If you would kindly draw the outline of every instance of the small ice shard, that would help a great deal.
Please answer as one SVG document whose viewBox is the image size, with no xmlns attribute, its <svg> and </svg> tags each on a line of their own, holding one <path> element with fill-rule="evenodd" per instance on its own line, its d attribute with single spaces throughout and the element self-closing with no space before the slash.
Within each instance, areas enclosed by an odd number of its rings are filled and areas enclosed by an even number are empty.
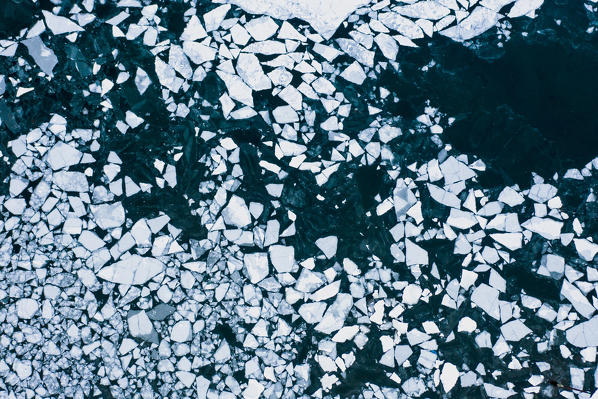
<svg viewBox="0 0 598 399">
<path fill-rule="evenodd" d="M 197 394 L 196 398 L 199 399 L 206 399 L 210 383 L 210 380 L 209 380 L 203 376 L 198 376 L 196 379 L 196 392 Z"/>
<path fill-rule="evenodd" d="M 121 202 L 115 202 L 117 203 L 107 204 L 92 205 L 90 208 L 96 224 L 101 228 L 105 230 L 113 228 L 120 227 L 125 221 L 125 212 Z"/>
<path fill-rule="evenodd" d="M 31 319 L 39 309 L 39 304 L 36 300 L 29 298 L 21 298 L 16 302 L 17 316 L 22 319 Z"/>
<path fill-rule="evenodd" d="M 344 0 L 341 2 L 333 2 L 325 0 L 293 0 L 289 1 L 267 0 L 226 0 L 226 2 L 237 5 L 245 11 L 251 14 L 268 15 L 277 19 L 286 20 L 296 18 L 303 20 L 309 23 L 316 32 L 326 39 L 330 39 L 342 22 L 352 13 L 358 8 L 369 3 L 369 0 Z"/>
<path fill-rule="evenodd" d="M 31 376 L 32 372 L 32 368 L 31 361 L 27 360 L 15 359 L 13 363 L 13 369 L 19 379 L 23 380 L 27 379 Z"/>
<path fill-rule="evenodd" d="M 543 4 L 544 0 L 518 0 L 513 6 L 509 12 L 508 17 L 513 18 L 529 14 L 538 8 Z"/>
<path fill-rule="evenodd" d="M 350 294 L 341 293 L 337 295 L 336 299 L 330 307 L 326 311 L 322 319 L 315 328 L 316 330 L 325 334 L 329 334 L 342 328 L 345 320 L 353 305 L 353 300 Z"/>
<path fill-rule="evenodd" d="M 158 345 L 159 338 L 157 333 L 153 326 L 151 321 L 143 310 L 134 310 L 129 312 L 127 316 L 127 322 L 131 336 L 141 339 L 145 341 L 154 343 Z"/>
<path fill-rule="evenodd" d="M 235 226 L 241 228 L 246 226 L 251 223 L 251 215 L 249 210 L 246 204 L 244 199 L 236 195 L 232 195 L 227 206 L 222 210 L 222 215 L 226 224 Z"/>
<path fill-rule="evenodd" d="M 492 317 L 497 320 L 501 319 L 500 318 L 500 313 L 498 297 L 499 297 L 499 292 L 498 290 L 483 283 L 480 286 L 476 287 L 471 296 L 472 303 L 474 303 Z"/>
<path fill-rule="evenodd" d="M 495 26 L 498 21 L 502 16 L 495 11 L 494 11 L 482 6 L 477 6 L 470 14 L 456 25 L 441 31 L 441 34 L 450 38 L 453 40 L 461 42 L 471 39 L 483 33 L 489 29 Z"/>
<path fill-rule="evenodd" d="M 78 32 L 85 30 L 68 18 L 60 16 L 55 15 L 48 11 L 42 10 L 45 20 L 47 26 L 55 35 L 73 32 Z"/>
<path fill-rule="evenodd" d="M 336 236 L 328 236 L 321 238 L 317 239 L 315 243 L 318 248 L 323 252 L 325 256 L 329 259 L 335 256 L 337 251 L 338 239 Z"/>
<path fill-rule="evenodd" d="M 455 385 L 459 378 L 459 372 L 456 366 L 452 363 L 446 362 L 443 366 L 440 376 L 441 381 L 445 392 L 449 392 Z"/>
<path fill-rule="evenodd" d="M 594 316 L 594 317 L 587 321 L 578 324 L 572 327 L 566 331 L 566 338 L 568 342 L 577 347 L 585 348 L 586 347 L 594 347 L 598 346 L 598 333 L 596 333 L 598 330 L 598 316 Z"/>
<path fill-rule="evenodd" d="M 439 20 L 446 16 L 450 13 L 450 9 L 436 1 L 430 0 L 425 0 L 423 1 L 419 1 L 414 3 L 393 8 L 393 11 L 404 16 L 416 19 Z"/>
<path fill-rule="evenodd" d="M 181 320 L 176 323 L 172 328 L 171 332 L 170 337 L 172 341 L 180 343 L 190 341 L 192 337 L 192 332 L 191 323 L 187 320 Z"/>
<path fill-rule="evenodd" d="M 429 261 L 428 256 L 428 252 L 410 240 L 405 238 L 406 254 L 406 262 L 407 266 L 418 265 L 427 265 Z"/>
<path fill-rule="evenodd" d="M 466 332 L 470 333 L 474 331 L 477 327 L 477 323 L 472 319 L 466 316 L 459 320 L 457 331 L 460 332 Z"/>
<path fill-rule="evenodd" d="M 527 327 L 521 320 L 517 319 L 509 322 L 501 326 L 501 332 L 506 341 L 519 341 L 527 335 L 533 331 Z"/>
<path fill-rule="evenodd" d="M 273 245 L 269 247 L 269 253 L 271 262 L 274 267 L 278 273 L 287 273 L 291 271 L 293 266 L 295 262 L 294 251 L 294 247 L 291 246 Z"/>
<path fill-rule="evenodd" d="M 395 348 L 395 360 L 397 364 L 399 366 L 403 364 L 413 353 L 413 351 L 409 345 L 397 345 Z"/>
<path fill-rule="evenodd" d="M 396 216 L 399 220 L 411 207 L 417 203 L 417 199 L 409 187 L 407 187 L 403 179 L 398 179 L 396 185 L 395 189 L 393 191 L 393 200 Z"/>
<path fill-rule="evenodd" d="M 51 76 L 53 73 L 53 69 L 59 61 L 53 51 L 49 48 L 45 46 L 44 42 L 40 39 L 41 38 L 37 36 L 32 38 L 24 40 L 22 43 L 27 47 L 29 54 L 44 73 Z"/>
<path fill-rule="evenodd" d="M 255 284 L 259 282 L 268 276 L 269 272 L 268 257 L 266 253 L 250 253 L 244 255 L 243 262 L 247 271 L 247 274 L 249 278 L 251 283 Z"/>
<path fill-rule="evenodd" d="M 119 284 L 136 285 L 140 285 L 144 284 L 152 278 L 164 271 L 165 265 L 158 259 L 151 257 L 144 257 L 135 254 L 103 268 L 97 273 L 98 277 L 111 282 Z"/>
</svg>

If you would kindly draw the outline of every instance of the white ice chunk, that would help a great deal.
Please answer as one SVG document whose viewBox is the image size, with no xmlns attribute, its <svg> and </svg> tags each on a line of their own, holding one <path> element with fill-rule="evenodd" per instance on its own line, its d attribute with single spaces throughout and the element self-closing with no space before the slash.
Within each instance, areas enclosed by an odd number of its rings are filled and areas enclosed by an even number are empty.
<svg viewBox="0 0 598 399">
<path fill-rule="evenodd" d="M 493 385 L 488 383 L 484 383 L 484 388 L 486 393 L 490 398 L 505 399 L 510 397 L 517 394 L 516 393 L 516 392 L 511 389 L 507 389 Z"/>
<path fill-rule="evenodd" d="M 324 0 L 291 0 L 287 1 L 269 0 L 225 0 L 229 3 L 237 5 L 250 14 L 269 15 L 277 19 L 285 20 L 295 18 L 301 19 L 307 22 L 325 39 L 329 39 L 333 35 L 340 24 L 354 11 L 361 6 L 369 3 L 369 0 L 344 0 L 341 2 L 335 2 Z"/>
<path fill-rule="evenodd" d="M 240 53 L 237 59 L 237 66 L 236 68 L 239 75 L 249 87 L 256 91 L 270 89 L 272 86 L 270 79 L 264 74 L 262 67 L 258 59 L 254 54 L 246 53 Z"/>
<path fill-rule="evenodd" d="M 119 284 L 136 285 L 140 285 L 144 284 L 149 280 L 165 270 L 165 265 L 158 259 L 151 257 L 144 257 L 135 254 L 103 268 L 97 273 L 98 277 L 111 282 Z"/>
<path fill-rule="evenodd" d="M 439 187 L 431 184 L 427 184 L 428 189 L 432 198 L 439 203 L 443 204 L 443 205 L 455 208 L 460 208 L 461 202 L 458 197 L 454 194 Z"/>
<path fill-rule="evenodd" d="M 510 11 L 508 15 L 509 18 L 513 18 L 529 14 L 538 8 L 543 4 L 544 0 L 518 0 L 513 6 Z"/>
<path fill-rule="evenodd" d="M 278 29 L 278 25 L 268 16 L 264 16 L 256 18 L 249 21 L 244 27 L 254 39 L 254 40 L 259 41 L 267 40 L 275 34 Z"/>
<path fill-rule="evenodd" d="M 276 122 L 280 124 L 287 124 L 296 122 L 300 121 L 297 112 L 289 105 L 283 105 L 285 106 L 280 106 L 274 109 L 272 113 Z"/>
<path fill-rule="evenodd" d="M 587 262 L 591 262 L 595 256 L 598 251 L 598 245 L 586 239 L 574 239 L 574 244 L 577 252 L 579 256 Z"/>
<path fill-rule="evenodd" d="M 522 233 L 495 233 L 490 235 L 494 240 L 508 249 L 513 251 L 522 248 Z"/>
<path fill-rule="evenodd" d="M 183 83 L 183 79 L 176 76 L 176 73 L 173 67 L 163 61 L 159 57 L 155 57 L 155 71 L 161 85 L 167 88 L 173 92 L 177 94 L 179 90 Z"/>
<path fill-rule="evenodd" d="M 295 262 L 294 251 L 294 247 L 290 246 L 277 245 L 273 245 L 269 247 L 269 253 L 271 262 L 275 269 L 280 273 L 286 273 L 291 271 L 293 266 Z"/>
<path fill-rule="evenodd" d="M 312 324 L 318 323 L 322 320 L 326 306 L 326 302 L 310 302 L 302 305 L 299 309 L 298 313 L 307 323 Z"/>
<path fill-rule="evenodd" d="M 49 11 L 43 10 L 42 11 L 45 19 L 45 23 L 52 32 L 55 35 L 73 32 L 78 32 L 85 30 L 68 18 L 60 16 L 55 15 Z"/>
<path fill-rule="evenodd" d="M 402 35 L 409 39 L 414 39 L 423 38 L 424 34 L 420 27 L 416 23 L 409 19 L 402 16 L 395 12 L 385 12 L 378 15 L 379 20 L 388 28 L 396 31 Z"/>
<path fill-rule="evenodd" d="M 499 195 L 498 200 L 512 207 L 522 204 L 524 200 L 523 196 L 516 191 L 510 187 L 505 187 Z"/>
<path fill-rule="evenodd" d="M 389 35 L 384 33 L 379 33 L 374 39 L 374 40 L 385 57 L 392 61 L 396 59 L 399 50 L 398 45 L 396 40 Z"/>
<path fill-rule="evenodd" d="M 566 331 L 566 338 L 568 342 L 577 347 L 594 347 L 598 346 L 598 315 L 589 320 L 576 325 Z"/>
<path fill-rule="evenodd" d="M 360 64 L 356 61 L 355 61 L 347 67 L 340 75 L 343 78 L 347 80 L 358 85 L 362 84 L 366 78 L 366 74 Z"/>
<path fill-rule="evenodd" d="M 218 51 L 214 48 L 204 44 L 191 41 L 183 41 L 183 51 L 190 60 L 194 63 L 199 65 L 204 63 L 215 59 L 217 52 Z"/>
<path fill-rule="evenodd" d="M 576 287 L 570 283 L 565 279 L 563 282 L 562 288 L 560 293 L 564 297 L 572 304 L 576 311 L 584 317 L 589 319 L 593 314 L 596 310 L 591 304 L 583 293 Z"/>
<path fill-rule="evenodd" d="M 362 46 L 357 42 L 351 39 L 346 39 L 342 38 L 336 40 L 340 48 L 348 55 L 352 57 L 360 63 L 364 65 L 369 67 L 373 67 L 374 63 L 374 52 L 368 50 Z"/>
<path fill-rule="evenodd" d="M 563 226 L 563 222 L 558 221 L 548 218 L 540 218 L 535 216 L 521 224 L 523 228 L 538 234 L 547 239 L 550 240 L 558 239 L 560 237 L 560 233 Z"/>
<path fill-rule="evenodd" d="M 39 304 L 36 300 L 29 298 L 20 298 L 16 303 L 17 314 L 19 318 L 24 319 L 31 319 L 39 309 Z"/>
<path fill-rule="evenodd" d="M 477 6 L 470 14 L 456 25 L 448 28 L 440 32 L 443 35 L 460 42 L 471 39 L 483 33 L 489 29 L 495 26 L 501 17 L 501 15 L 494 11 L 482 6 Z"/>
<path fill-rule="evenodd" d="M 483 283 L 480 286 L 476 287 L 471 296 L 472 303 L 474 303 L 492 317 L 499 321 L 500 318 L 499 299 L 498 301 L 499 294 L 498 290 Z"/>
<path fill-rule="evenodd" d="M 353 300 L 350 294 L 341 293 L 337 295 L 336 299 L 332 305 L 327 310 L 319 324 L 315 328 L 316 330 L 325 334 L 329 334 L 342 328 L 345 320 L 353 305 Z"/>
<path fill-rule="evenodd" d="M 60 171 L 56 173 L 55 172 L 53 181 L 59 188 L 65 191 L 82 192 L 88 192 L 89 190 L 87 179 L 84 173 L 80 172 Z"/>
<path fill-rule="evenodd" d="M 533 332 L 527 327 L 520 319 L 515 319 L 501 326 L 501 332 L 504 337 L 506 341 L 519 341 L 527 335 Z"/>
<path fill-rule="evenodd" d="M 529 189 L 528 197 L 534 201 L 539 203 L 543 203 L 549 200 L 554 197 L 557 193 L 557 188 L 549 184 L 542 183 L 544 184 L 535 184 Z"/>
<path fill-rule="evenodd" d="M 118 227 L 124 223 L 125 219 L 125 211 L 123 207 L 121 202 L 115 202 L 117 203 L 107 204 L 92 205 L 90 208 L 94 218 L 95 223 L 101 228 L 105 230 Z"/>
<path fill-rule="evenodd" d="M 408 17 L 418 19 L 437 20 L 441 19 L 450 13 L 450 9 L 440 4 L 436 1 L 430 0 L 423 0 L 425 1 L 420 1 L 410 4 L 393 8 L 393 11 Z"/>
<path fill-rule="evenodd" d="M 243 260 L 251 283 L 255 284 L 259 282 L 268 276 L 269 272 L 268 259 L 267 253 L 248 253 L 250 254 L 245 254 Z"/>
<path fill-rule="evenodd" d="M 428 252 L 407 238 L 405 241 L 406 251 L 406 262 L 407 266 L 418 265 L 427 265 L 429 261 Z"/>
<path fill-rule="evenodd" d="M 418 303 L 422 293 L 422 288 L 417 284 L 410 284 L 404 288 L 402 296 L 402 302 L 409 305 L 414 305 Z"/>
<path fill-rule="evenodd" d="M 230 9 L 230 5 L 222 5 L 206 13 L 203 17 L 206 31 L 209 32 L 213 31 L 219 28 L 226 15 Z"/>
<path fill-rule="evenodd" d="M 222 213 L 225 223 L 241 228 L 246 226 L 251 223 L 251 215 L 249 210 L 246 204 L 244 199 L 236 195 L 232 195 L 227 206 L 223 209 Z"/>
<path fill-rule="evenodd" d="M 178 73 L 186 79 L 190 79 L 193 74 L 193 70 L 185 53 L 181 46 L 175 45 L 170 45 L 168 64 L 174 68 Z"/>
<path fill-rule="evenodd" d="M 231 98 L 240 102 L 248 106 L 253 107 L 253 102 L 252 89 L 248 86 L 243 81 L 239 76 L 221 71 L 217 71 L 218 76 L 223 80 L 226 86 L 228 91 Z"/>
<path fill-rule="evenodd" d="M 451 226 L 461 229 L 468 229 L 472 227 L 478 223 L 478 221 L 473 213 L 467 211 L 463 211 L 452 207 L 449 216 L 446 223 Z"/>
<path fill-rule="evenodd" d="M 338 238 L 335 236 L 329 236 L 317 239 L 315 243 L 318 248 L 323 252 L 325 256 L 329 259 L 336 255 L 337 248 L 338 242 Z"/>
<path fill-rule="evenodd" d="M 443 366 L 440 376 L 441 381 L 445 392 L 449 392 L 455 385 L 459 377 L 459 371 L 455 365 L 451 363 L 446 362 Z"/>
<path fill-rule="evenodd" d="M 85 230 L 79 235 L 78 240 L 84 247 L 90 251 L 94 251 L 104 246 L 105 246 L 105 242 L 93 232 L 88 230 Z"/>
<path fill-rule="evenodd" d="M 192 337 L 192 332 L 191 323 L 187 320 L 180 320 L 173 326 L 171 331 L 170 338 L 172 341 L 180 343 L 190 341 Z"/>
<path fill-rule="evenodd" d="M 141 310 L 141 311 L 130 311 L 127 318 L 127 322 L 131 336 L 155 343 L 158 343 L 158 336 L 155 330 L 151 321 L 145 312 L 146 311 Z"/>
<path fill-rule="evenodd" d="M 181 36 L 180 40 L 185 41 L 189 40 L 190 41 L 201 39 L 207 36 L 207 34 L 204 28 L 199 19 L 195 14 L 190 19 L 185 28 Z"/>
</svg>

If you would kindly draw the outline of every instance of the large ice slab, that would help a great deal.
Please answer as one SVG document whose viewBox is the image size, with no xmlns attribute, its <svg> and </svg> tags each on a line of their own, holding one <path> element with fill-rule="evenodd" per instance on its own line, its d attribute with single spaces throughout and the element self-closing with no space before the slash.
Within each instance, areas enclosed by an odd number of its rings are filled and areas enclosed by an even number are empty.
<svg viewBox="0 0 598 399">
<path fill-rule="evenodd" d="M 225 0 L 224 2 L 237 5 L 245 11 L 252 14 L 266 14 L 278 19 L 284 20 L 296 18 L 306 21 L 324 38 L 329 39 L 334 34 L 341 23 L 352 13 L 358 8 L 369 3 L 369 0 L 346 0 L 340 1 L 318 0 L 292 0 L 288 1 L 266 0 Z"/>
</svg>

